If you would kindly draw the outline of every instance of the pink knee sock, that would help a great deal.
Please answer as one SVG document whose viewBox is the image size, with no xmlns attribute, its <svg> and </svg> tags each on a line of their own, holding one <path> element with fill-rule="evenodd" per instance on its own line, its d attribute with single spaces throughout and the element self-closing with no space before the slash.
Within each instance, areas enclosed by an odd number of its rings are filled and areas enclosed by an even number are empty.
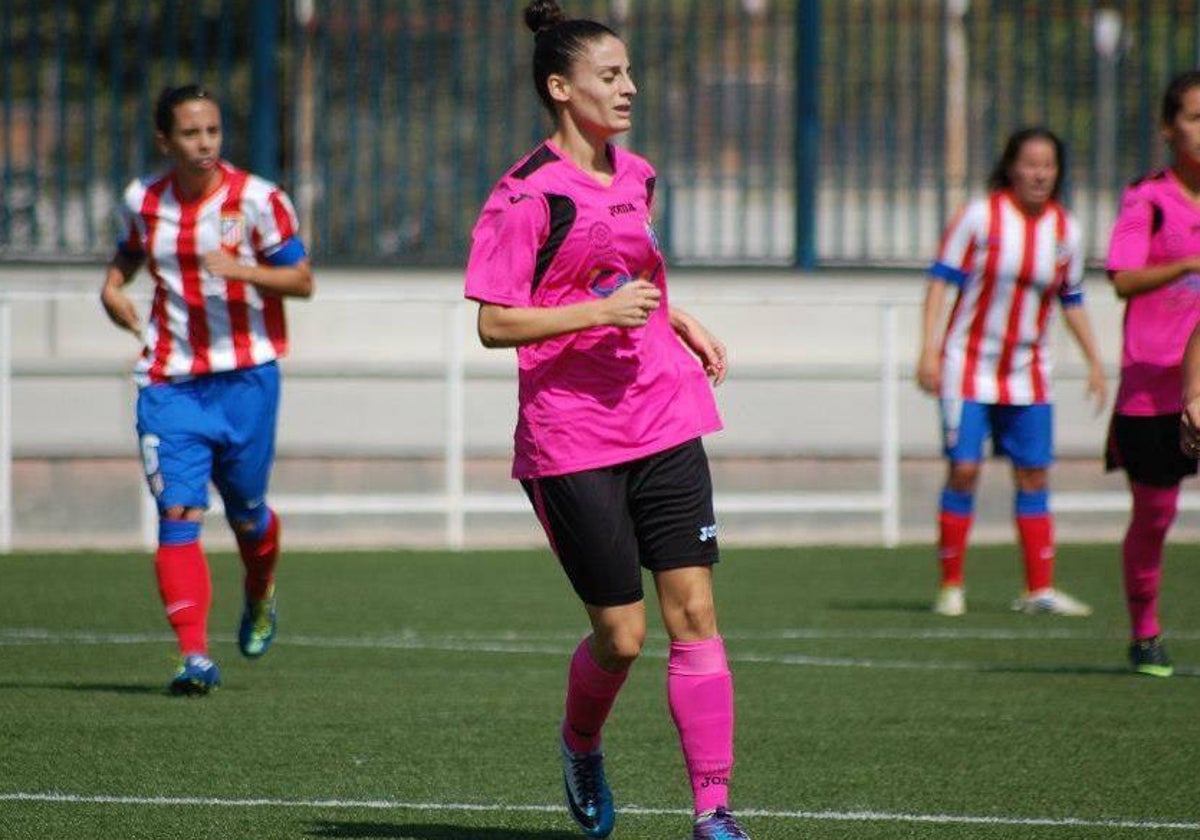
<svg viewBox="0 0 1200 840">
<path fill-rule="evenodd" d="M 580 643 L 574 654 L 570 664 L 566 703 L 566 710 L 562 728 L 562 737 L 568 749 L 577 753 L 590 752 L 599 746 L 601 729 L 628 674 L 628 669 L 620 672 L 610 672 L 600 667 L 590 653 L 590 635 Z"/>
<path fill-rule="evenodd" d="M 671 643 L 668 667 L 668 698 L 672 716 L 678 731 L 694 795 L 694 809 L 697 814 L 728 804 L 728 787 L 733 764 L 734 709 L 732 676 L 729 670 L 722 638 L 718 636 L 701 641 Z"/>
<path fill-rule="evenodd" d="M 1160 634 L 1157 608 L 1163 549 L 1167 533 L 1176 515 L 1180 486 L 1158 487 L 1131 482 L 1133 509 L 1129 527 L 1123 542 L 1124 581 L 1133 639 L 1143 639 Z"/>
</svg>

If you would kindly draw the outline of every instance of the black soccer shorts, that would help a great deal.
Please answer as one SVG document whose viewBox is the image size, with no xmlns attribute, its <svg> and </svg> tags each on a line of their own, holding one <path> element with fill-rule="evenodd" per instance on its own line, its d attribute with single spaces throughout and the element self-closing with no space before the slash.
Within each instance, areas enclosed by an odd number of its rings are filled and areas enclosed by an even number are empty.
<svg viewBox="0 0 1200 840">
<path fill-rule="evenodd" d="M 553 549 L 582 602 L 595 606 L 618 606 L 643 600 L 641 567 L 654 571 L 715 564 L 719 558 L 709 465 L 701 440 L 697 438 L 662 452 L 622 464 L 563 475 L 521 480 Z"/>
<path fill-rule="evenodd" d="M 1183 478 L 1197 474 L 1197 460 L 1184 454 L 1180 447 L 1180 414 L 1141 416 L 1114 414 L 1110 427 L 1106 449 L 1106 471 L 1124 470 L 1132 481 L 1149 486 L 1170 487 L 1179 484 Z"/>
</svg>

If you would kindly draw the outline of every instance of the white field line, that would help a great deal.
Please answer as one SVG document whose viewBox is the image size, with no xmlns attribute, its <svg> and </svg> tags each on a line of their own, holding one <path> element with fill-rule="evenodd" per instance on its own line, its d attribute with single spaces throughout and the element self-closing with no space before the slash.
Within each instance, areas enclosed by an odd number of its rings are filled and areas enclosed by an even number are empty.
<svg viewBox="0 0 1200 840">
<path fill-rule="evenodd" d="M 562 805 L 408 802 L 392 800 L 291 799 L 193 797 L 153 797 L 110 795 L 85 795 L 56 792 L 0 792 L 0 802 L 37 802 L 61 804 L 94 804 L 148 806 L 199 806 L 206 807 L 407 810 L 423 812 L 542 813 L 561 813 L 564 809 Z M 1200 822 L 1180 822 L 1130 819 L 1093 819 L 1074 817 L 979 816 L 963 814 L 928 814 L 876 811 L 812 811 L 761 809 L 739 809 L 739 815 L 749 819 L 816 821 L 923 823 L 1013 826 L 1082 827 L 1105 829 L 1200 831 Z M 691 810 L 621 805 L 622 814 L 652 816 L 688 816 Z"/>
<path fill-rule="evenodd" d="M 398 636 L 378 637 L 336 637 L 286 636 L 287 646 L 336 649 L 395 650 L 566 656 L 574 649 L 573 636 L 564 636 L 559 644 L 525 642 L 521 634 L 509 633 L 496 637 L 453 635 L 428 637 L 409 631 Z M 1010 663 L 995 663 L 933 659 L 926 661 L 898 659 L 818 656 L 788 653 L 760 653 L 740 651 L 729 656 L 731 662 L 773 665 L 888 670 L 946 671 L 1003 671 L 1017 666 Z M 167 633 L 95 633 L 83 631 L 56 631 L 32 628 L 0 628 L 0 647 L 42 645 L 132 645 L 173 643 L 174 637 Z M 666 659 L 666 650 L 650 648 L 643 651 L 643 658 Z M 1200 676 L 1200 670 L 1178 667 L 1175 672 L 1181 676 Z M 989 639 L 993 636 L 968 635 L 950 638 Z M 231 642 L 233 637 L 213 636 L 214 641 Z M 1078 638 L 1098 640 L 1108 638 L 1102 636 L 1083 636 Z M 826 638 L 814 635 L 803 639 Z M 1124 669 L 1113 666 L 1114 673 Z M 830 638 L 860 638 L 855 636 Z"/>
<path fill-rule="evenodd" d="M 1020 630 L 1004 628 L 890 628 L 872 629 L 842 628 L 784 628 L 771 631 L 726 632 L 721 635 L 727 640 L 748 641 L 835 640 L 926 641 L 1110 641 L 1127 639 L 1122 632 L 1105 633 L 1055 628 Z M 549 632 L 502 630 L 429 635 L 407 628 L 394 635 L 376 637 L 288 637 L 289 643 L 310 646 L 390 647 L 400 645 L 414 646 L 423 643 L 564 643 L 577 644 L 584 632 L 560 631 Z M 132 644 L 170 641 L 173 637 L 166 633 L 106 633 L 22 627 L 0 627 L 0 646 L 26 643 L 39 644 Z M 1171 640 L 1191 641 L 1200 640 L 1200 630 L 1170 630 L 1164 635 Z M 651 630 L 647 635 L 649 641 L 666 641 L 665 634 Z"/>
</svg>

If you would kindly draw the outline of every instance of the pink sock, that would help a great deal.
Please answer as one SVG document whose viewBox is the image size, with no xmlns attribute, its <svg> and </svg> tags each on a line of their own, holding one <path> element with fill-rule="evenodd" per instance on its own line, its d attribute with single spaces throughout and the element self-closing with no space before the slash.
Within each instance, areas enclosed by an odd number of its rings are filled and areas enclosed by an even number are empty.
<svg viewBox="0 0 1200 840">
<path fill-rule="evenodd" d="M 693 791 L 695 814 L 728 805 L 728 788 L 733 762 L 734 705 L 732 676 L 729 670 L 722 638 L 718 636 L 701 641 L 671 643 L 668 667 L 668 698 L 672 716 L 678 731 Z"/>
<path fill-rule="evenodd" d="M 590 752 L 599 746 L 601 729 L 628 674 L 628 669 L 620 672 L 609 672 L 597 664 L 590 651 L 591 635 L 582 641 L 576 649 L 570 664 L 566 703 L 566 711 L 562 729 L 562 737 L 568 749 L 577 753 Z"/>
<path fill-rule="evenodd" d="M 1167 533 L 1176 515 L 1180 486 L 1158 487 L 1131 482 L 1133 509 L 1129 527 L 1123 542 L 1122 554 L 1124 573 L 1124 581 L 1133 640 L 1148 638 L 1160 634 L 1157 609 L 1163 550 Z"/>
</svg>

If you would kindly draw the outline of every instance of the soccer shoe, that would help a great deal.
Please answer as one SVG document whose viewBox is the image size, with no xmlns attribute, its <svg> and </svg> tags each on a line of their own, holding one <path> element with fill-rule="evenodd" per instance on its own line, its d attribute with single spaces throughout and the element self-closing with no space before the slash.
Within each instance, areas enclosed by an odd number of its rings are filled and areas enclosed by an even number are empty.
<svg viewBox="0 0 1200 840">
<path fill-rule="evenodd" d="M 738 824 L 732 813 L 722 806 L 710 811 L 706 812 L 697 817 L 693 827 L 692 840 L 750 840 L 749 836 Z"/>
<path fill-rule="evenodd" d="M 597 749 L 587 753 L 573 753 L 562 742 L 560 746 L 563 764 L 565 794 L 569 811 L 576 822 L 589 837 L 601 838 L 606 837 L 612 832 L 615 821 L 615 811 L 612 795 L 605 778 L 602 750 Z"/>
<path fill-rule="evenodd" d="M 965 614 L 965 591 L 962 586 L 952 585 L 946 585 L 941 587 L 932 608 L 933 612 L 941 616 L 956 617 Z"/>
<path fill-rule="evenodd" d="M 1059 590 L 1047 587 L 1023 595 L 1012 602 L 1011 610 L 1031 615 L 1046 614 L 1073 617 L 1084 617 L 1092 614 L 1091 607 Z"/>
<path fill-rule="evenodd" d="M 1173 673 L 1173 666 L 1160 635 L 1148 638 L 1136 640 L 1130 644 L 1129 651 L 1130 662 L 1133 671 L 1140 674 L 1158 677 L 1170 677 Z"/>
<path fill-rule="evenodd" d="M 218 666 L 204 655 L 193 654 L 187 656 L 168 686 L 170 693 L 177 696 L 187 695 L 203 696 L 220 686 L 220 674 Z"/>
<path fill-rule="evenodd" d="M 264 598 L 256 600 L 246 599 L 240 623 L 238 635 L 239 650 L 244 657 L 251 658 L 260 657 L 266 653 L 272 643 L 277 631 L 277 617 L 276 602 L 273 583 Z"/>
</svg>

